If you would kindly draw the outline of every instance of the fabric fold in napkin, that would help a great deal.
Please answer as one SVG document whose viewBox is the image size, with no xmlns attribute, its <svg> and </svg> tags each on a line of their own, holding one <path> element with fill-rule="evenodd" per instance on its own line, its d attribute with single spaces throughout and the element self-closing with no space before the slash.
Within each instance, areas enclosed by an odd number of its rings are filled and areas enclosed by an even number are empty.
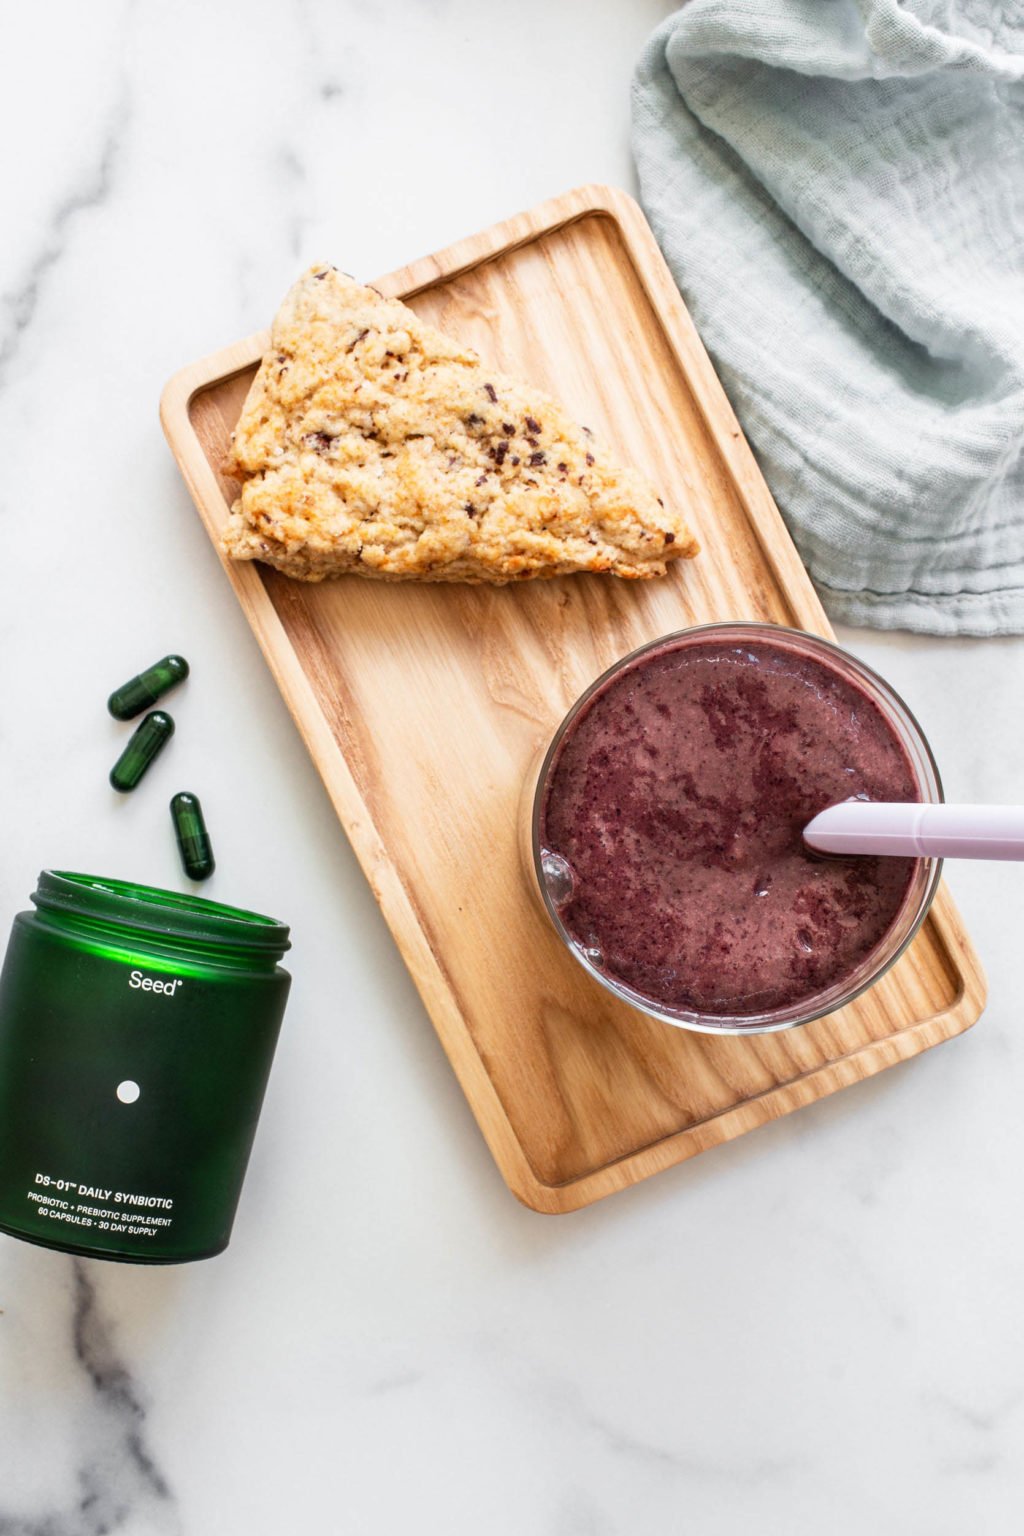
<svg viewBox="0 0 1024 1536">
<path fill-rule="evenodd" d="M 692 0 L 657 29 L 640 61 L 634 84 L 633 143 L 645 210 L 813 579 L 835 620 L 943 634 L 995 634 L 1024 630 L 1024 14 L 1019 6 L 950 0 Z"/>
</svg>

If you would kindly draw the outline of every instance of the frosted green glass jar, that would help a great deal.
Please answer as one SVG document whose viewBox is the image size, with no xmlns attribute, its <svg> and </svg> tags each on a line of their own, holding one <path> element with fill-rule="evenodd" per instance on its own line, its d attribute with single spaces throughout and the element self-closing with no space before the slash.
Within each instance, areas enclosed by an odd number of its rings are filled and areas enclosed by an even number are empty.
<svg viewBox="0 0 1024 1536">
<path fill-rule="evenodd" d="M 132 1262 L 175 1263 L 210 1257 L 227 1247 L 291 981 L 278 962 L 288 947 L 288 927 L 270 918 L 187 895 L 75 873 L 44 871 L 32 899 L 36 909 L 16 916 L 0 982 L 0 1231 L 63 1251 Z"/>
</svg>

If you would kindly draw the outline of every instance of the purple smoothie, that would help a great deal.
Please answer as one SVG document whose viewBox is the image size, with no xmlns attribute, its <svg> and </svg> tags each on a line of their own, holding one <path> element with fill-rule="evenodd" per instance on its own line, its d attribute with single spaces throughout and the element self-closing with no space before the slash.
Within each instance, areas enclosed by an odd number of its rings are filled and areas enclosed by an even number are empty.
<svg viewBox="0 0 1024 1536">
<path fill-rule="evenodd" d="M 778 640 L 684 639 L 668 641 L 617 674 L 584 705 L 564 735 L 546 778 L 540 817 L 541 846 L 567 861 L 573 872 L 572 896 L 557 910 L 569 935 L 607 976 L 666 1010 L 735 1017 L 789 1009 L 851 975 L 890 931 L 907 900 L 919 861 L 888 858 L 820 859 L 805 849 L 801 830 L 819 810 L 855 795 L 889 801 L 919 800 L 922 793 L 903 743 L 874 700 L 839 668 Z"/>
</svg>

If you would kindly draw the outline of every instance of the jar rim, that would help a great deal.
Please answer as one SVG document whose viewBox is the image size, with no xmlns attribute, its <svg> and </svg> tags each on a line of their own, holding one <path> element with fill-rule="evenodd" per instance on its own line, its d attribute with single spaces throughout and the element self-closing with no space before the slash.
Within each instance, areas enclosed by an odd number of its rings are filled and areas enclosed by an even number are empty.
<svg viewBox="0 0 1024 1536">
<path fill-rule="evenodd" d="M 31 900 L 40 909 L 64 913 L 162 935 L 166 939 L 199 941 L 241 951 L 283 954 L 290 946 L 289 927 L 274 918 L 200 897 L 135 882 L 61 870 L 43 870 Z"/>
</svg>

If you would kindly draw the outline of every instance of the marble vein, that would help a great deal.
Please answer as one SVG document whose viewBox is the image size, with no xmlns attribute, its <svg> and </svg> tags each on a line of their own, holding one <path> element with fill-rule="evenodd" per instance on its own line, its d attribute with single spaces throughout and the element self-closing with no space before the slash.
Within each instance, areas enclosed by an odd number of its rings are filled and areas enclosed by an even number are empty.
<svg viewBox="0 0 1024 1536">
<path fill-rule="evenodd" d="M 797 1457 L 769 1457 L 721 1460 L 686 1454 L 638 1437 L 594 1414 L 588 1412 L 581 1415 L 581 1422 L 604 1440 L 609 1451 L 654 1469 L 685 1475 L 690 1480 L 752 1489 L 786 1480 L 796 1474 L 807 1470 L 807 1464 Z"/>
<path fill-rule="evenodd" d="M 645 1438 L 589 1408 L 576 1385 L 564 1380 L 550 1380 L 527 1391 L 544 1397 L 551 1415 L 570 1420 L 589 1437 L 596 1437 L 608 1452 L 652 1473 L 684 1478 L 698 1484 L 752 1490 L 785 1483 L 798 1474 L 809 1471 L 807 1460 L 796 1456 L 738 1456 L 734 1458 L 710 1457 L 666 1445 L 663 1441 Z"/>
<path fill-rule="evenodd" d="M 87 1437 L 77 1475 L 78 1497 L 68 1508 L 45 1510 L 28 1517 L 0 1512 L 0 1536 L 110 1536 L 142 1518 L 154 1536 L 179 1536 L 181 1528 L 173 1494 L 146 1441 L 146 1411 L 139 1389 L 118 1354 L 84 1261 L 72 1260 L 73 1298 L 71 1341 L 74 1356 L 92 1387 L 93 1397 L 85 1424 Z"/>
<path fill-rule="evenodd" d="M 76 187 L 58 202 L 50 218 L 42 240 L 20 282 L 3 296 L 4 321 L 0 329 L 0 383 L 2 387 L 37 311 L 49 278 L 68 248 L 79 215 L 103 206 L 108 201 L 115 182 L 115 170 L 131 114 L 129 94 L 123 87 L 107 119 L 91 170 L 78 177 Z"/>
<path fill-rule="evenodd" d="M 376 1379 L 367 1386 L 364 1395 L 368 1397 L 379 1396 L 412 1388 L 424 1380 L 424 1371 L 409 1369 Z"/>
</svg>

